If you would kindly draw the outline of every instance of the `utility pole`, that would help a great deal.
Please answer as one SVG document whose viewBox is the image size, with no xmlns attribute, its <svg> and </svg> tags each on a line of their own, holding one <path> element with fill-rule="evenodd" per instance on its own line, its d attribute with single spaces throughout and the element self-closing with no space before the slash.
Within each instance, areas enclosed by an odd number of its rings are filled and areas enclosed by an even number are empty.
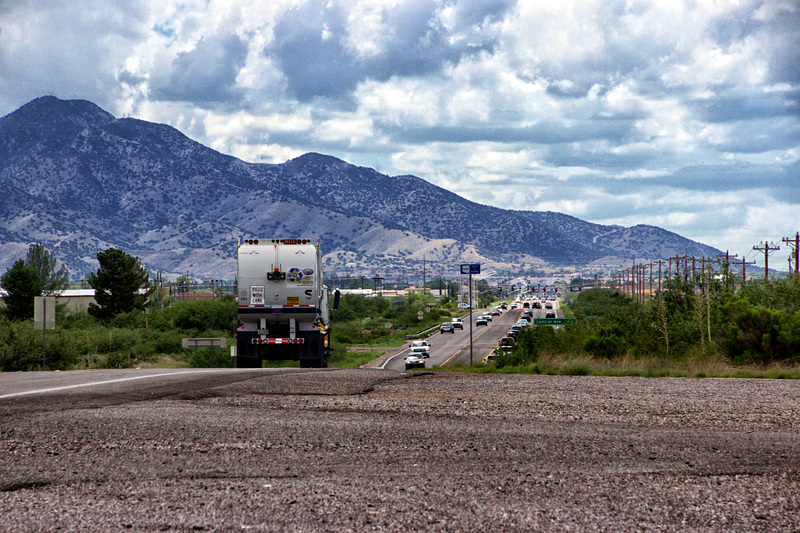
<svg viewBox="0 0 800 533">
<path fill-rule="evenodd" d="M 726 250 L 724 264 L 724 282 L 725 290 L 728 291 L 729 273 L 729 268 L 731 257 L 736 258 L 738 257 L 738 254 L 730 255 L 729 251 Z M 721 258 L 723 257 L 720 253 L 715 257 Z"/>
<path fill-rule="evenodd" d="M 795 277 L 799 277 L 797 278 L 800 279 L 800 268 L 798 267 L 800 259 L 800 232 L 797 232 L 794 238 L 789 238 L 783 237 L 782 242 L 790 245 L 793 249 L 794 257 L 795 273 Z"/>
<path fill-rule="evenodd" d="M 775 245 L 775 243 L 771 243 L 767 241 L 759 244 L 759 246 L 753 246 L 753 250 L 758 251 L 764 252 L 765 262 L 765 274 L 764 278 L 766 282 L 768 279 L 768 257 L 770 253 L 775 251 L 780 250 L 780 246 Z"/>
<path fill-rule="evenodd" d="M 422 294 L 424 295 L 426 292 L 426 267 L 425 254 L 423 254 L 423 277 Z"/>
<path fill-rule="evenodd" d="M 746 284 L 746 266 L 749 265 L 755 265 L 756 263 L 755 261 L 747 262 L 745 258 L 743 257 L 741 261 L 742 269 L 742 286 L 743 288 Z M 739 264 L 735 261 L 733 261 L 734 264 Z"/>
<path fill-rule="evenodd" d="M 659 267 L 658 274 L 658 293 L 660 294 L 662 290 L 662 264 L 668 263 L 668 261 L 663 260 L 659 259 L 657 262 Z M 671 266 L 671 261 L 670 264 Z"/>
</svg>

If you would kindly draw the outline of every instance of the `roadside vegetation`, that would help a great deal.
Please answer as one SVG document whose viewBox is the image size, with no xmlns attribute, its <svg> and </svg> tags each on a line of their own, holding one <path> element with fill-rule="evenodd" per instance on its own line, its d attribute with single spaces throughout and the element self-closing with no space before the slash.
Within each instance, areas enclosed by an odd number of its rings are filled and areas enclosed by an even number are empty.
<svg viewBox="0 0 800 533">
<path fill-rule="evenodd" d="M 445 367 L 439 370 L 455 371 L 615 376 L 800 378 L 800 281 L 793 277 L 766 281 L 750 281 L 743 288 L 732 278 L 724 282 L 710 276 L 689 280 L 675 275 L 660 292 L 641 302 L 620 291 L 595 289 L 568 296 L 573 305 L 561 307 L 575 323 L 558 327 L 542 326 L 524 328 L 511 352 L 486 365 Z M 183 349 L 182 338 L 192 337 L 225 338 L 232 347 L 238 314 L 233 296 L 218 295 L 200 300 L 176 300 L 152 289 L 139 260 L 112 248 L 98 254 L 101 269 L 89 281 L 101 297 L 88 311 L 67 313 L 63 307 L 57 308 L 56 329 L 45 333 L 34 329 L 32 298 L 65 289 L 68 280 L 64 268 L 58 269 L 54 258 L 40 245 L 32 245 L 26 260 L 20 260 L 0 278 L 0 285 L 7 291 L 6 306 L 0 313 L 0 371 L 21 371 L 42 369 L 45 347 L 48 370 L 147 367 L 231 367 L 235 364 L 228 348 Z M 437 331 L 441 323 L 461 314 L 451 293 L 435 299 L 431 293 L 408 295 L 402 300 L 348 294 L 341 297 L 339 309 L 331 311 L 331 367 L 358 367 L 413 338 L 422 338 Z M 487 286 L 482 288 L 478 306 L 489 307 L 494 299 Z M 297 362 L 278 362 L 276 366 L 297 366 Z"/>
<path fill-rule="evenodd" d="M 592 289 L 573 296 L 573 305 L 566 309 L 567 316 L 578 319 L 576 323 L 556 328 L 545 326 L 524 328 L 513 351 L 477 371 L 581 375 L 703 377 L 751 377 L 800 378 L 800 281 L 793 277 L 766 281 L 751 281 L 734 292 L 732 287 L 714 279 L 691 282 L 677 276 L 666 284 L 661 293 L 642 303 L 618 291 Z"/>
</svg>

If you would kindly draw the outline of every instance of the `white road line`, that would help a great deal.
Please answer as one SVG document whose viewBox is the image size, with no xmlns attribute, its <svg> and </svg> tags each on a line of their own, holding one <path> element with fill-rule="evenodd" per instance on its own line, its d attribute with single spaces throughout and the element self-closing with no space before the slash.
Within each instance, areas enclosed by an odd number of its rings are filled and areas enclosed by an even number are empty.
<svg viewBox="0 0 800 533">
<path fill-rule="evenodd" d="M 401 355 L 409 350 L 411 348 L 406 348 L 406 349 L 400 352 L 399 352 L 385 361 L 384 364 L 379 368 L 381 369 L 385 369 L 386 365 L 393 359 Z"/>
<path fill-rule="evenodd" d="M 109 384 L 134 380 L 144 379 L 157 377 L 172 376 L 195 373 L 207 373 L 214 372 L 214 370 L 195 370 L 191 371 L 175 372 L 132 377 L 96 382 L 87 383 L 44 389 L 0 395 L 0 399 L 10 398 L 14 397 L 52 392 L 60 391 L 78 388 Z"/>
</svg>

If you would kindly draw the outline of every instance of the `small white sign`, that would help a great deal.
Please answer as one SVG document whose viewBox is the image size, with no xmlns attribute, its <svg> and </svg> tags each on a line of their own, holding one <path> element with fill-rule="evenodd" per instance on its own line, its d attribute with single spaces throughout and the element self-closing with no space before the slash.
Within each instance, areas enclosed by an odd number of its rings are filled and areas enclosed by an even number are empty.
<svg viewBox="0 0 800 533">
<path fill-rule="evenodd" d="M 34 298 L 34 330 L 41 330 L 48 329 L 55 330 L 56 312 L 55 297 L 49 296 L 39 296 Z"/>
<path fill-rule="evenodd" d="M 250 286 L 250 305 L 265 305 L 265 286 Z"/>
</svg>

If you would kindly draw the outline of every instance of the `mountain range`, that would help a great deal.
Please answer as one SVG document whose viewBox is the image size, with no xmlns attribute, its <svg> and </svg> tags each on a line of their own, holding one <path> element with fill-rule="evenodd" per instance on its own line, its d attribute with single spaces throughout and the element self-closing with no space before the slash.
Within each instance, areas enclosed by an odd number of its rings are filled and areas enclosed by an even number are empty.
<svg viewBox="0 0 800 533">
<path fill-rule="evenodd" d="M 236 238 L 319 238 L 328 274 L 360 276 L 411 277 L 425 265 L 431 275 L 454 274 L 460 263 L 483 263 L 484 268 L 503 276 L 573 268 L 586 272 L 614 270 L 634 257 L 639 261 L 682 255 L 713 256 L 720 251 L 655 226 L 605 226 L 555 212 L 515 211 L 475 203 L 413 175 L 390 176 L 322 154 L 309 153 L 281 164 L 248 163 L 197 143 L 170 126 L 129 118 L 117 118 L 91 102 L 47 96 L 35 99 L 0 120 L 0 272 L 25 256 L 30 243 L 41 242 L 70 270 L 71 279 L 79 279 L 97 268 L 96 253 L 112 246 L 140 258 L 147 268 L 171 278 L 182 274 L 200 278 L 233 279 L 236 269 Z"/>
</svg>

